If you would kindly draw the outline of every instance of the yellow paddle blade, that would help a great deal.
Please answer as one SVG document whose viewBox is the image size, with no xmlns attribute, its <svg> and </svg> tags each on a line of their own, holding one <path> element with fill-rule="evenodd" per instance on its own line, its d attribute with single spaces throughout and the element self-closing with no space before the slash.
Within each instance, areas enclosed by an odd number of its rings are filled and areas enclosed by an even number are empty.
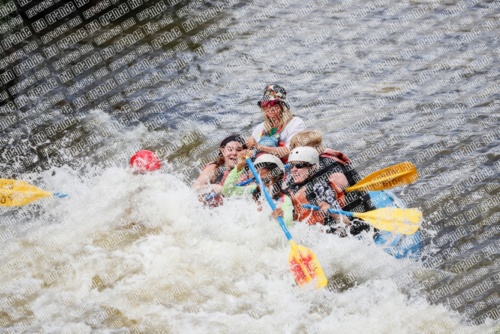
<svg viewBox="0 0 500 334">
<path fill-rule="evenodd" d="M 327 285 L 328 281 L 314 253 L 308 248 L 296 244 L 293 240 L 289 240 L 290 242 L 291 248 L 288 261 L 290 265 L 290 269 L 298 285 L 302 286 L 310 282 L 311 280 L 316 279 L 317 288 L 321 288 Z"/>
<path fill-rule="evenodd" d="M 416 167 L 410 162 L 404 162 L 388 167 L 370 174 L 358 182 L 353 186 L 346 188 L 345 191 L 347 192 L 359 190 L 372 191 L 390 189 L 394 187 L 410 184 L 414 182 L 418 179 L 418 173 Z"/>
<path fill-rule="evenodd" d="M 53 193 L 42 190 L 24 181 L 7 179 L 0 179 L 0 206 L 21 206 L 29 203 L 36 200 L 53 195 Z"/>
<path fill-rule="evenodd" d="M 406 234 L 410 235 L 415 233 L 418 229 L 422 220 L 422 213 L 416 209 L 412 209 L 388 207 L 362 213 L 354 213 L 354 217 L 360 218 L 378 229 L 392 232 L 400 234 Z"/>
</svg>

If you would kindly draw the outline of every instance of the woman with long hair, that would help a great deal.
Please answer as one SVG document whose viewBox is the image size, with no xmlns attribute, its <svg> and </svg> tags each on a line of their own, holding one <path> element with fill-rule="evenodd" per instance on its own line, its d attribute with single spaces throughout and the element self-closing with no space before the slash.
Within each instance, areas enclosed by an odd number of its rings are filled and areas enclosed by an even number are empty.
<svg viewBox="0 0 500 334">
<path fill-rule="evenodd" d="M 291 138 L 297 133 L 305 129 L 306 125 L 302 119 L 293 115 L 286 100 L 286 92 L 284 88 L 276 84 L 266 86 L 263 97 L 257 104 L 260 107 L 263 114 L 264 122 L 255 127 L 245 145 L 249 148 L 256 149 L 258 153 L 268 153 L 277 156 L 285 162 L 288 156 Z"/>
<path fill-rule="evenodd" d="M 206 165 L 197 179 L 193 182 L 192 187 L 197 190 L 203 190 L 209 185 L 214 193 L 219 194 L 226 179 L 230 171 L 234 168 L 238 161 L 238 154 L 246 148 L 244 140 L 239 134 L 233 134 L 223 139 L 219 147 L 219 151 L 217 160 Z"/>
</svg>

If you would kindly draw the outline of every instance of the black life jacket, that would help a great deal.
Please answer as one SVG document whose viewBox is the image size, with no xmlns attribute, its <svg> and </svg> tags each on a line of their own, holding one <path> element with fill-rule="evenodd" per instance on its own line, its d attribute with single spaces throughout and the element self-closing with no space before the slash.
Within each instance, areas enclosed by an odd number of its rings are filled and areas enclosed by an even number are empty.
<svg viewBox="0 0 500 334">
<path fill-rule="evenodd" d="M 356 184 L 361 179 L 356 171 L 348 165 L 344 165 L 329 157 L 320 157 L 320 165 L 318 170 L 309 180 L 299 185 L 295 184 L 292 177 L 288 191 L 289 191 L 293 201 L 297 218 L 303 218 L 304 214 L 300 215 L 301 204 L 307 204 L 318 205 L 317 196 L 313 190 L 316 183 L 327 184 L 331 187 L 336 196 L 336 200 L 344 211 L 355 212 L 364 212 L 374 210 L 375 208 L 371 201 L 371 199 L 366 191 L 345 193 L 339 190 L 339 187 L 329 181 L 329 175 L 336 173 L 341 173 L 345 175 L 349 186 Z M 310 219 L 313 224 L 322 219 L 324 224 L 332 226 L 326 233 L 334 233 L 345 237 L 347 233 L 340 228 L 332 227 L 337 224 L 333 217 L 329 215 L 323 216 L 319 212 L 315 212 Z M 369 225 L 363 221 L 356 218 L 351 220 L 349 231 L 352 236 L 371 229 Z"/>
<path fill-rule="evenodd" d="M 212 184 L 216 184 L 223 185 L 226 179 L 229 174 L 230 170 L 229 170 L 223 165 L 216 169 L 215 177 L 213 180 Z"/>
<path fill-rule="evenodd" d="M 344 165 L 327 156 L 320 156 L 320 169 L 315 176 L 318 175 L 322 175 L 326 173 L 331 173 L 338 172 L 344 174 L 348 182 L 348 186 L 354 186 L 361 178 L 356 170 L 349 164 Z M 377 209 L 373 204 L 367 191 L 354 191 L 349 193 L 344 192 L 344 199 L 338 203 L 340 203 L 344 211 L 355 212 L 365 212 Z"/>
</svg>

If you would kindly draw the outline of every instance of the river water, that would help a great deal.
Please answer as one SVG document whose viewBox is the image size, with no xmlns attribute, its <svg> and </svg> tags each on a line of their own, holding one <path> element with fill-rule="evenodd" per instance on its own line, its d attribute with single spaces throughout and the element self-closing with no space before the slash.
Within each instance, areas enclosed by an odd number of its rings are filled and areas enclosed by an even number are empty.
<svg viewBox="0 0 500 334">
<path fill-rule="evenodd" d="M 274 1 L 58 1 L 25 1 L 0 1 L 2 44 L 0 139 L 0 177 L 24 180 L 45 190 L 69 193 L 69 198 L 47 198 L 19 207 L 0 207 L 0 327 L 4 333 L 496 333 L 500 332 L 499 271 L 499 113 L 500 1 Z M 256 103 L 269 82 L 284 85 L 293 112 L 304 119 L 310 129 L 322 129 L 326 146 L 345 152 L 362 175 L 406 160 L 416 164 L 420 179 L 413 185 L 392 189 L 408 207 L 421 209 L 425 218 L 421 228 L 425 248 L 420 261 L 396 260 L 366 239 L 338 238 L 299 223 L 289 229 L 297 242 L 314 250 L 330 282 L 326 289 L 297 288 L 287 267 L 288 243 L 266 208 L 260 212 L 253 202 L 239 198 L 226 200 L 224 205 L 214 209 L 204 208 L 188 185 L 212 158 L 220 140 L 230 133 L 248 134 L 262 119 Z M 146 175 L 133 175 L 127 167 L 129 157 L 139 149 L 154 150 L 164 162 L 162 169 Z"/>
</svg>

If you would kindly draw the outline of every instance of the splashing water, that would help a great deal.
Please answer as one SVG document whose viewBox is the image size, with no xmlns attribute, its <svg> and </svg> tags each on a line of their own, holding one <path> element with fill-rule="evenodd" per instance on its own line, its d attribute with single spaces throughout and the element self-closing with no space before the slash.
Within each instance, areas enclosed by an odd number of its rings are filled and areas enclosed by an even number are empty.
<svg viewBox="0 0 500 334">
<path fill-rule="evenodd" d="M 246 199 L 228 199 L 222 207 L 210 209 L 195 200 L 197 195 L 177 177 L 164 170 L 144 175 L 137 175 L 124 168 L 112 167 L 81 182 L 70 169 L 58 169 L 55 176 L 42 175 L 49 187 L 71 194 L 69 199 L 45 199 L 38 202 L 39 214 L 27 221 L 21 221 L 18 232 L 5 243 L 1 270 L 1 323 L 7 333 L 24 332 L 50 332 L 61 328 L 63 333 L 88 333 L 100 330 L 107 333 L 125 331 L 133 333 L 167 332 L 274 333 L 355 333 L 359 332 L 388 333 L 438 332 L 442 329 L 451 332 L 482 332 L 493 327 L 487 323 L 471 329 L 460 323 L 460 316 L 439 305 L 430 305 L 409 283 L 402 284 L 401 278 L 420 268 L 420 264 L 396 260 L 375 246 L 368 239 L 339 238 L 300 223 L 292 227 L 291 232 L 297 242 L 314 250 L 331 282 L 327 288 L 317 291 L 313 284 L 303 289 L 297 287 L 287 266 L 288 244 L 277 223 L 269 218 L 269 210 L 258 211 L 256 204 Z M 30 215 L 30 206 L 24 206 L 16 213 Z"/>
</svg>

